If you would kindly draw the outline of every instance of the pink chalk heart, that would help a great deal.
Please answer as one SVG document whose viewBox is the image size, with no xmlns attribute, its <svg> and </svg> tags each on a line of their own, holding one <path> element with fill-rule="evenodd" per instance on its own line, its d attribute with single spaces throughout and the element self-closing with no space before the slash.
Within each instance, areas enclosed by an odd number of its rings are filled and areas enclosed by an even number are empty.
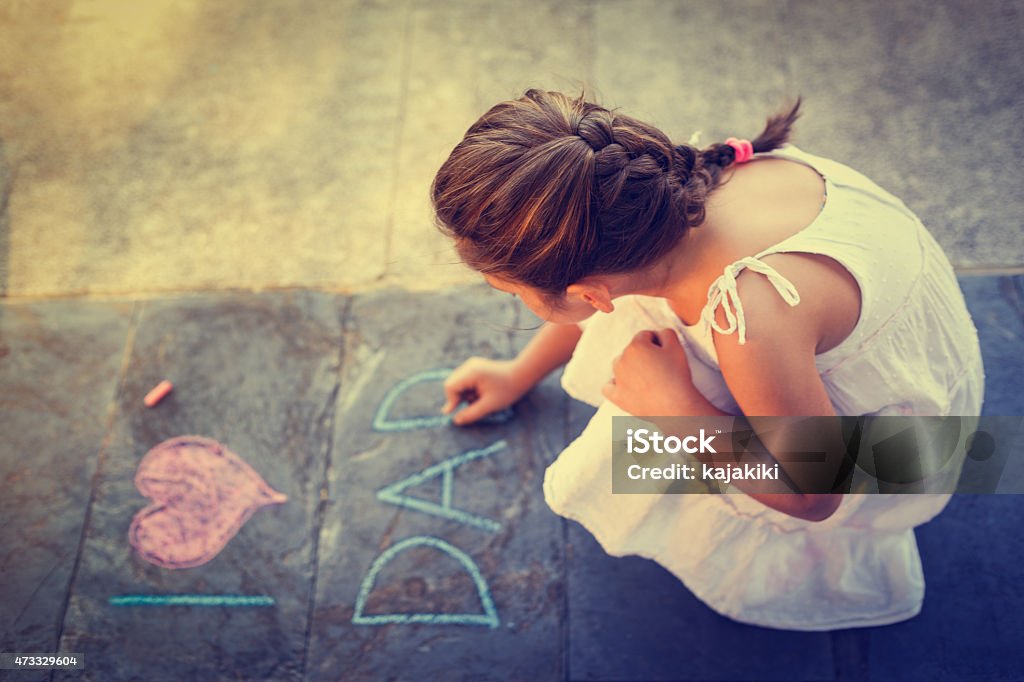
<svg viewBox="0 0 1024 682">
<path fill-rule="evenodd" d="M 152 448 L 140 462 L 135 479 L 137 490 L 154 502 L 135 515 L 129 530 L 129 542 L 146 561 L 170 569 L 195 567 L 213 559 L 259 507 L 286 502 L 287 497 L 271 488 L 258 473 L 231 451 L 214 440 L 197 436 L 180 436 L 165 441 Z"/>
</svg>

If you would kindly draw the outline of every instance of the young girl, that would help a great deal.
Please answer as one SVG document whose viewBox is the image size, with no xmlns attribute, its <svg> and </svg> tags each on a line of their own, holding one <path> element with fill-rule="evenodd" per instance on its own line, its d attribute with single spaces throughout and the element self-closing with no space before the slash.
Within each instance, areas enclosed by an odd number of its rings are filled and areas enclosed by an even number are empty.
<svg viewBox="0 0 1024 682">
<path fill-rule="evenodd" d="M 912 529 L 941 511 L 949 495 L 640 495 L 611 493 L 611 422 L 614 415 L 980 415 L 983 375 L 977 336 L 949 262 L 918 218 L 897 199 L 849 167 L 786 145 L 801 103 L 771 119 L 754 141 L 730 139 L 703 149 L 671 142 L 657 127 L 558 92 L 530 90 L 522 98 L 497 104 L 475 122 L 436 175 L 431 191 L 440 227 L 454 239 L 458 252 L 492 287 L 516 295 L 546 323 L 515 360 L 469 359 L 445 383 L 447 413 L 468 395 L 471 403 L 453 417 L 464 425 L 513 403 L 551 371 L 568 362 L 561 381 L 569 395 L 599 408 L 587 427 L 545 472 L 544 494 L 553 511 L 583 524 L 611 555 L 639 554 L 664 564 L 710 607 L 737 620 L 770 627 L 816 630 L 887 624 L 911 617 L 920 611 L 925 583 Z"/>
</svg>

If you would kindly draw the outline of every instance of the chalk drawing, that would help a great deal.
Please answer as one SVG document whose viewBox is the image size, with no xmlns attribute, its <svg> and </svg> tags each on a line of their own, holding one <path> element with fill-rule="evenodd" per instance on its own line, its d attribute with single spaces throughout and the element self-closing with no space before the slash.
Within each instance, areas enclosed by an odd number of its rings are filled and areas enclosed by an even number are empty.
<svg viewBox="0 0 1024 682">
<path fill-rule="evenodd" d="M 195 436 L 180 436 L 154 446 L 140 461 L 134 482 L 139 491 L 154 502 L 135 515 L 129 530 L 129 541 L 142 558 L 160 567 L 171 569 L 189 568 L 206 563 L 218 553 L 261 506 L 284 503 L 288 497 L 274 490 L 240 457 L 212 439 Z"/>
<path fill-rule="evenodd" d="M 268 596 L 230 595 L 174 594 L 176 595 L 122 595 L 109 598 L 108 603 L 115 606 L 228 606 L 232 607 L 253 606 L 274 606 L 274 598 Z"/>
<path fill-rule="evenodd" d="M 363 580 L 358 594 L 352 619 L 353 624 L 370 625 L 393 623 L 447 624 L 476 625 L 498 628 L 500 621 L 487 584 L 480 572 L 478 567 L 469 555 L 441 539 L 429 536 L 415 536 L 400 541 L 381 554 L 373 563 Z M 399 552 L 415 546 L 429 546 L 444 552 L 458 561 L 474 581 L 483 610 L 483 614 L 459 613 L 394 613 L 365 615 L 364 611 L 367 599 L 374 585 L 378 572 Z"/>
<path fill-rule="evenodd" d="M 390 419 L 388 415 L 398 397 L 412 386 L 422 383 L 432 381 L 442 382 L 454 370 L 443 368 L 419 372 L 399 382 L 386 393 L 373 419 L 372 428 L 379 432 L 394 432 L 434 427 L 449 424 L 454 414 L 446 415 L 442 414 L 394 419 Z M 487 424 L 498 424 L 506 422 L 515 417 L 512 409 L 506 408 L 485 417 L 476 423 Z"/>
<path fill-rule="evenodd" d="M 499 531 L 502 527 L 498 522 L 451 506 L 454 470 L 467 462 L 489 456 L 507 447 L 506 441 L 502 440 L 487 447 L 468 451 L 438 463 L 377 491 L 377 499 L 387 503 L 410 508 L 423 513 L 430 514 L 457 521 L 493 532 Z M 402 494 L 408 488 L 422 483 L 441 475 L 442 491 L 440 504 Z"/>
</svg>

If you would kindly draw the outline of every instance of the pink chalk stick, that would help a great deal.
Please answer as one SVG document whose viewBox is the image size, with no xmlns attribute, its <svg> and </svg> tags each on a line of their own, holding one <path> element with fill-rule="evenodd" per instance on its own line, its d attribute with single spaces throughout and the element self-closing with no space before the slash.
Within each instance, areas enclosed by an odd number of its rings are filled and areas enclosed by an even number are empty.
<svg viewBox="0 0 1024 682">
<path fill-rule="evenodd" d="M 144 404 L 148 407 L 153 407 L 161 401 L 173 388 L 173 384 L 167 380 L 163 380 L 144 397 Z"/>
</svg>

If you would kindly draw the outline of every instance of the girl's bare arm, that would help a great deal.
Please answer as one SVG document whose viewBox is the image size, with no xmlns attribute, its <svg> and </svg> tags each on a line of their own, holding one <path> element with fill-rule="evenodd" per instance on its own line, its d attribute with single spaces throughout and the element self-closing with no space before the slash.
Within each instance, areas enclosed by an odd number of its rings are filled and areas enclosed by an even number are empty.
<svg viewBox="0 0 1024 682">
<path fill-rule="evenodd" d="M 541 381 L 551 372 L 568 362 L 582 334 L 580 327 L 575 324 L 554 324 L 547 321 L 513 361 L 515 372 L 527 386 L 527 390 Z"/>
<path fill-rule="evenodd" d="M 446 402 L 442 410 L 445 414 L 453 412 L 462 401 L 470 404 L 452 417 L 456 425 L 470 424 L 491 413 L 511 405 L 554 370 L 569 361 L 582 332 L 578 325 L 545 323 L 514 360 L 497 360 L 475 357 L 469 359 L 452 372 L 444 384 Z"/>
</svg>

